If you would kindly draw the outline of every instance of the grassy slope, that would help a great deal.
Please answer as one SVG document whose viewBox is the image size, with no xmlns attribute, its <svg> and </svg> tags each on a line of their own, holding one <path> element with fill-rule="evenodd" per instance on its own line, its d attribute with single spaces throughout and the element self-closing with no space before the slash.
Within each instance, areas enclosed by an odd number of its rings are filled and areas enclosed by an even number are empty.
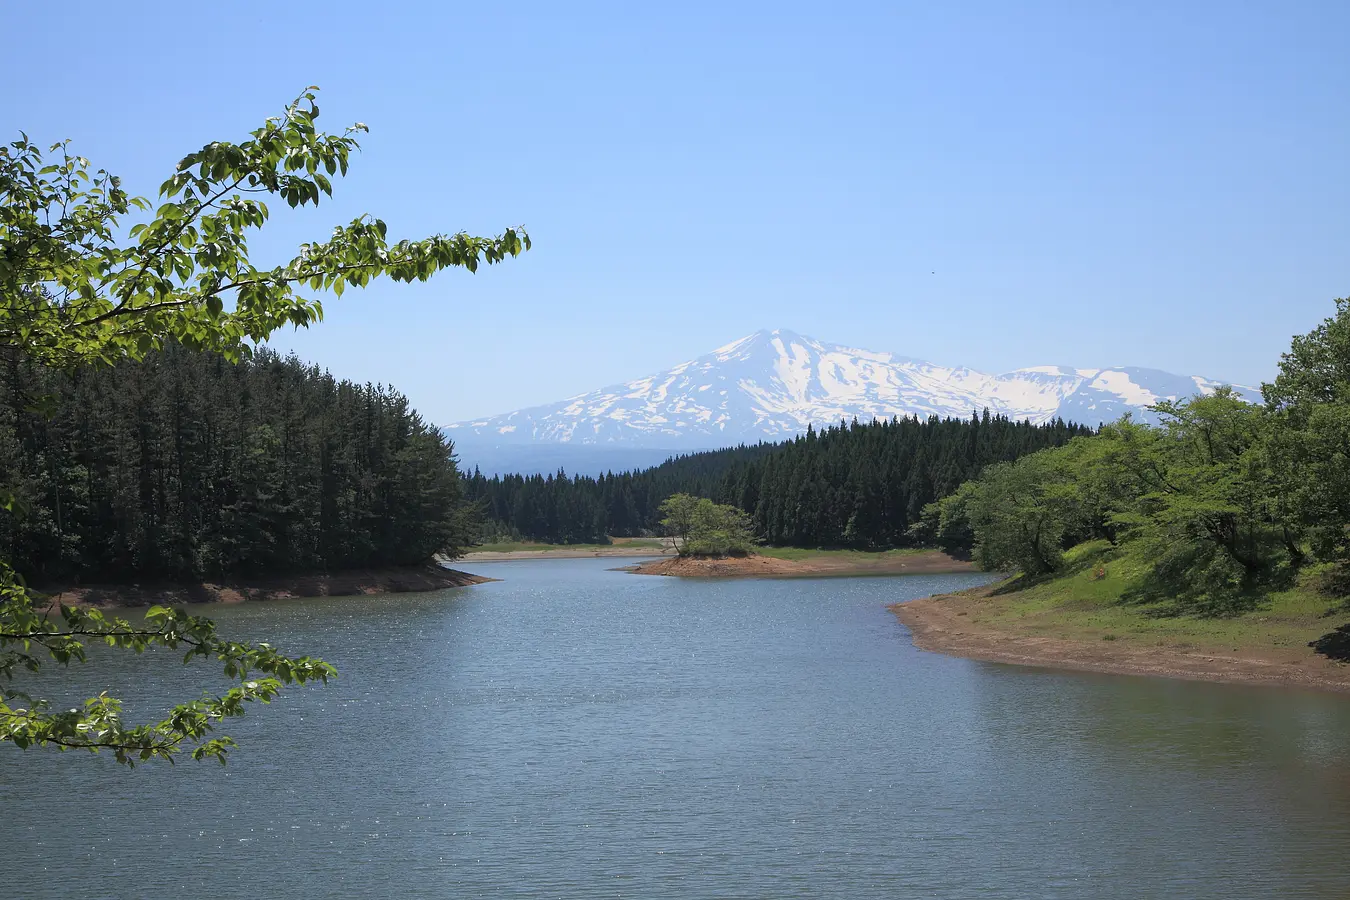
<svg viewBox="0 0 1350 900">
<path fill-rule="evenodd" d="M 1259 608 L 1236 617 L 1217 619 L 1166 616 L 1164 607 L 1126 603 L 1122 598 L 1143 571 L 1142 562 L 1127 549 L 1112 549 L 1104 541 L 1078 546 L 1066 554 L 1066 573 L 1051 580 L 1022 587 L 1015 578 L 994 589 L 994 601 L 982 606 L 976 621 L 1025 634 L 1040 634 L 1074 640 L 1108 640 L 1139 645 L 1222 651 L 1264 648 L 1277 648 L 1306 651 L 1309 642 L 1331 631 L 1350 617 L 1343 600 L 1327 597 L 1302 587 L 1269 595 Z"/>
</svg>

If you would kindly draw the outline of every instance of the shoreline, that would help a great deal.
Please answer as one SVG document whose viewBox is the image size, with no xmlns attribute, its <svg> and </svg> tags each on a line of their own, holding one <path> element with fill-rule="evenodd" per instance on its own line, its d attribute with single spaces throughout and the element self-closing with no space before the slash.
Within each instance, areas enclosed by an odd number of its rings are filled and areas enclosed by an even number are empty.
<svg viewBox="0 0 1350 900">
<path fill-rule="evenodd" d="M 640 575 L 704 578 L 787 578 L 889 576 L 919 574 L 952 574 L 978 571 L 973 563 L 955 559 L 939 551 L 922 551 L 896 556 L 879 555 L 875 558 L 842 558 L 823 554 L 798 560 L 754 554 L 744 557 L 712 558 L 670 557 L 623 568 L 628 572 Z"/>
<path fill-rule="evenodd" d="M 221 603 L 263 602 L 271 600 L 327 596 L 368 596 L 393 593 L 427 592 L 474 585 L 499 580 L 452 569 L 436 563 L 426 563 L 418 565 L 357 569 L 296 575 L 268 575 L 200 583 L 149 582 L 126 584 L 97 584 L 49 587 L 38 591 L 52 604 L 107 608 L 133 608 L 158 604 L 176 606 Z"/>
<path fill-rule="evenodd" d="M 536 550 L 492 551 L 479 551 L 466 553 L 455 561 L 475 563 L 507 561 L 585 558 L 635 558 L 670 557 L 673 552 L 659 548 L 627 548 L 620 545 L 612 548 L 594 549 L 568 549 L 564 547 Z"/>
<path fill-rule="evenodd" d="M 1053 632 L 1025 632 L 988 625 L 976 618 L 982 607 L 999 602 L 986 587 L 897 603 L 888 607 L 909 630 L 915 646 L 922 650 L 982 661 L 1062 670 L 1157 677 L 1275 687 L 1292 687 L 1350 694 L 1350 667 L 1318 655 L 1306 648 L 1232 648 L 1231 652 L 1218 648 L 1192 645 L 1143 646 L 1122 641 L 1086 641 L 1054 636 Z"/>
</svg>

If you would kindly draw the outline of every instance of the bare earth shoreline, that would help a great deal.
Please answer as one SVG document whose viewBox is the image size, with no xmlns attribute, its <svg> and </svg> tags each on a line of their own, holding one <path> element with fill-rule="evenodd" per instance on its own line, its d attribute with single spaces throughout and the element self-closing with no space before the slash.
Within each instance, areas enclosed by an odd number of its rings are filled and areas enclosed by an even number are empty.
<svg viewBox="0 0 1350 900">
<path fill-rule="evenodd" d="M 539 559 L 602 558 L 646 558 L 670 555 L 674 551 L 657 548 L 639 548 L 616 545 L 612 547 L 579 549 L 570 549 L 563 547 L 537 550 L 489 551 L 475 551 L 464 554 L 458 561 L 475 563 L 501 561 L 514 561 Z"/>
<path fill-rule="evenodd" d="M 646 562 L 626 569 L 636 574 L 687 577 L 771 577 L 775 578 L 955 573 L 977 571 L 971 563 L 955 559 L 938 551 L 925 551 L 897 556 L 878 555 L 875 559 L 822 556 L 796 560 L 759 555 L 736 558 L 670 558 Z"/>
<path fill-rule="evenodd" d="M 1255 647 L 1229 653 L 1197 648 L 1076 640 L 979 621 L 979 613 L 998 601 L 986 587 L 894 604 L 890 608 L 911 633 L 914 644 L 922 650 L 990 662 L 1094 672 L 1314 689 L 1350 693 L 1350 666 L 1317 655 L 1303 647 Z M 43 591 L 53 603 L 106 607 L 232 603 L 302 597 L 353 596 L 432 591 L 473 585 L 498 580 L 429 563 L 421 565 L 351 570 L 322 574 L 234 579 L 216 583 L 49 586 Z M 466 561 L 611 557 L 647 557 L 648 561 L 624 569 L 637 574 L 688 577 L 781 578 L 952 573 L 975 571 L 973 565 L 934 551 L 873 560 L 821 557 L 793 560 L 764 556 L 726 559 L 656 558 L 660 550 L 615 547 L 598 550 L 549 550 L 465 555 Z"/>
<path fill-rule="evenodd" d="M 914 644 L 924 650 L 983 661 L 1104 673 L 1166 677 L 1256 685 L 1294 687 L 1350 693 L 1350 667 L 1317 655 L 1305 648 L 1255 648 L 1233 653 L 1062 639 L 1042 634 L 1023 634 L 971 621 L 971 614 L 978 612 L 982 604 L 997 602 L 985 587 L 951 594 L 939 595 L 892 605 L 891 610 L 910 630 Z"/>
<path fill-rule="evenodd" d="M 477 584 L 498 580 L 455 570 L 433 563 L 419 565 L 347 570 L 324 574 L 272 576 L 190 584 L 174 583 L 145 583 L 118 585 L 49 586 L 40 591 L 54 602 L 70 606 L 133 607 L 159 604 L 176 606 L 201 603 L 232 603 L 302 597 L 335 596 L 352 596 L 431 591 Z"/>
</svg>

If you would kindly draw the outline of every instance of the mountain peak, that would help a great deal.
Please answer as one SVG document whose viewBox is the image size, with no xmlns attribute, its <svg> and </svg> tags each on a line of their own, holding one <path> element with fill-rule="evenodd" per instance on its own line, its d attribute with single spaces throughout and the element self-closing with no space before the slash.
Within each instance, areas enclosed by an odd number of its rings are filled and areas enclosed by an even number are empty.
<svg viewBox="0 0 1350 900">
<path fill-rule="evenodd" d="M 785 345 L 798 344 L 818 344 L 815 340 L 788 329 L 761 329 L 714 350 L 706 356 L 726 356 L 739 353 L 744 353 L 752 349 L 763 350 L 774 346 L 775 341 Z"/>
</svg>

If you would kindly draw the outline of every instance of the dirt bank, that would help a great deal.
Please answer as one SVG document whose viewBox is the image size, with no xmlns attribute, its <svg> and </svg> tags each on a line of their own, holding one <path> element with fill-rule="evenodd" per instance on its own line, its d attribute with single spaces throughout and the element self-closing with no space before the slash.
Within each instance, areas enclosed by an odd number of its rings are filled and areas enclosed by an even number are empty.
<svg viewBox="0 0 1350 900">
<path fill-rule="evenodd" d="M 157 604 L 174 605 L 220 602 L 227 603 L 300 597 L 365 595 L 432 591 L 482 583 L 497 580 L 428 563 L 423 565 L 349 570 L 328 574 L 273 576 L 195 584 L 149 583 L 114 585 L 51 586 L 41 591 L 56 601 L 69 605 L 86 605 L 106 607 L 131 607 Z"/>
<path fill-rule="evenodd" d="M 661 548 L 636 548 L 619 545 L 614 547 L 578 549 L 562 547 L 540 550 L 478 551 L 466 553 L 459 561 L 479 563 L 484 562 L 541 559 L 594 558 L 645 558 L 671 555 L 675 551 Z"/>
<path fill-rule="evenodd" d="M 876 554 L 869 559 L 867 554 L 832 555 L 827 552 L 817 557 L 808 556 L 802 559 L 786 559 L 756 554 L 741 558 L 674 558 L 657 560 L 628 568 L 636 574 L 693 577 L 804 577 L 951 573 L 975 571 L 973 564 L 955 559 L 937 551 L 924 551 L 900 555 Z"/>
<path fill-rule="evenodd" d="M 992 606 L 1004 602 L 987 587 L 896 604 L 890 608 L 911 631 L 915 645 L 925 650 L 986 661 L 1117 674 L 1143 675 L 1275 686 L 1292 686 L 1350 693 L 1350 667 L 1318 655 L 1306 647 L 1286 646 L 1224 648 L 1181 645 L 1142 646 L 1119 640 L 1086 641 L 1062 638 L 1005 621 L 990 622 Z"/>
</svg>

